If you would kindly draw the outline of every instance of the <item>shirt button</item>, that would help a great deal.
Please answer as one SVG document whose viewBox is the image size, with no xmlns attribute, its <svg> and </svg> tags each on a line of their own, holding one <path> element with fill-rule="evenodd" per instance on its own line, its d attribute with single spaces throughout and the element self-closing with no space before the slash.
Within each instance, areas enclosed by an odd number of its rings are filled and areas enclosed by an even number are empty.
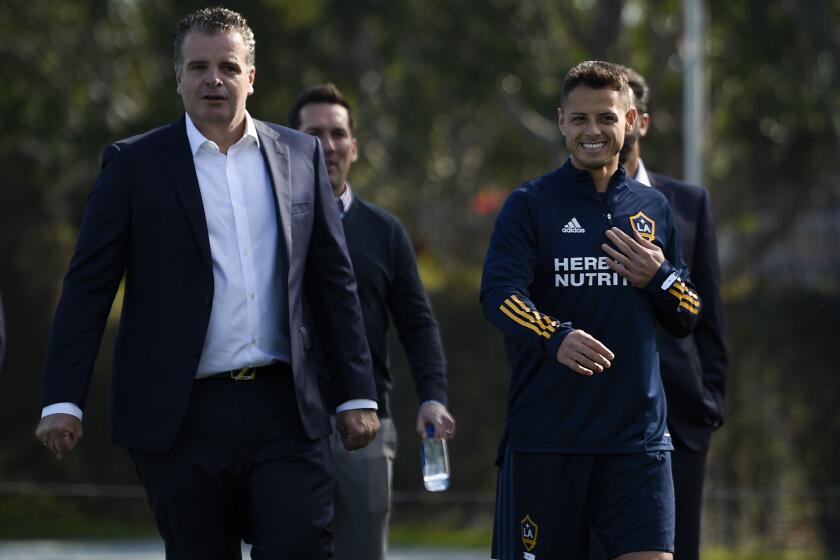
<svg viewBox="0 0 840 560">
<path fill-rule="evenodd" d="M 255 294 L 252 293 L 250 296 L 250 299 L 253 300 L 255 299 Z"/>
<path fill-rule="evenodd" d="M 245 256 L 248 256 L 250 252 L 247 250 L 245 250 L 244 253 Z"/>
<path fill-rule="evenodd" d="M 254 338 L 251 339 L 251 344 L 252 346 L 256 344 L 256 339 Z"/>
</svg>

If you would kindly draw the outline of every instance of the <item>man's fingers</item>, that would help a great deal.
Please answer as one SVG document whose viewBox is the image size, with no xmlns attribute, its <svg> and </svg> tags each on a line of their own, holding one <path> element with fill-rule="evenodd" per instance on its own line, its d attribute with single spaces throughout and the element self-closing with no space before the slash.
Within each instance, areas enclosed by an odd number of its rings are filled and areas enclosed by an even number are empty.
<svg viewBox="0 0 840 560">
<path fill-rule="evenodd" d="M 565 338 L 557 352 L 557 360 L 565 365 L 575 372 L 589 377 L 595 373 L 600 373 L 611 366 L 611 361 L 614 357 L 613 353 L 599 341 L 584 331 L 576 329 Z"/>
<path fill-rule="evenodd" d="M 455 433 L 455 420 L 448 411 L 445 406 L 437 402 L 426 402 L 419 408 L 416 425 L 418 434 L 423 438 L 427 437 L 426 430 L 426 426 L 430 425 L 434 427 L 434 433 L 433 437 L 437 438 L 452 439 Z"/>
<path fill-rule="evenodd" d="M 579 365 L 594 373 L 602 373 L 606 367 L 601 364 L 599 360 L 580 352 L 573 357 L 574 362 Z"/>
<path fill-rule="evenodd" d="M 76 441 L 73 435 L 69 432 L 64 432 L 66 433 L 54 440 L 53 444 L 56 454 L 59 459 L 68 454 L 75 448 Z"/>
<path fill-rule="evenodd" d="M 61 459 L 73 450 L 82 436 L 83 432 L 81 421 L 72 415 L 62 414 L 53 414 L 41 419 L 35 433 L 36 437 L 45 448 Z"/>
<path fill-rule="evenodd" d="M 336 422 L 337 426 L 336 428 L 341 438 L 342 444 L 347 450 L 354 450 L 364 447 L 374 439 L 379 429 L 379 420 L 375 411 L 366 409 L 356 409 L 338 413 Z"/>
<path fill-rule="evenodd" d="M 633 238 L 629 237 L 621 230 L 618 228 L 614 227 L 606 231 L 606 235 L 614 244 L 617 250 L 627 256 L 637 252 L 638 245 Z"/>
<path fill-rule="evenodd" d="M 613 261 L 617 261 L 620 263 L 625 264 L 629 262 L 629 258 L 612 247 L 605 243 L 601 245 L 602 250 L 613 260 L 608 262 L 608 264 L 613 264 Z"/>
<path fill-rule="evenodd" d="M 614 353 L 610 350 L 602 343 L 600 341 L 589 335 L 582 340 L 583 344 L 590 349 L 595 351 L 599 355 L 606 359 L 608 362 L 614 359 Z"/>
<path fill-rule="evenodd" d="M 643 238 L 637 230 L 633 229 L 633 237 L 638 244 L 647 249 L 655 249 L 657 246 L 651 242 Z"/>
<path fill-rule="evenodd" d="M 573 362 L 569 367 L 575 372 L 586 376 L 590 376 L 594 375 L 594 372 L 577 362 Z"/>
</svg>

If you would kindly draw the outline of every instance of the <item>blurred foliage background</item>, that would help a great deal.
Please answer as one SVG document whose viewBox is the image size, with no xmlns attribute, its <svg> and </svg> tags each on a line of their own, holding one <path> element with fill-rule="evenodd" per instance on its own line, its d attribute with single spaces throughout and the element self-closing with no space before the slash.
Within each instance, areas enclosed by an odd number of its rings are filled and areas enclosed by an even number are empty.
<svg viewBox="0 0 840 560">
<path fill-rule="evenodd" d="M 681 177 L 682 119 L 682 2 L 675 0 L 400 0 L 254 0 L 225 3 L 248 17 L 257 37 L 257 89 L 248 106 L 255 117 L 281 123 L 300 89 L 329 79 L 354 101 L 361 155 L 350 176 L 357 192 L 400 216 L 414 240 L 425 281 L 440 322 L 449 363 L 450 405 L 460 424 L 451 447 L 455 484 L 446 497 L 422 495 L 413 423 L 417 403 L 401 352 L 396 352 L 397 385 L 395 407 L 402 442 L 395 476 L 397 524 L 430 506 L 450 526 L 487 532 L 495 478 L 493 462 L 504 416 L 508 373 L 499 333 L 483 320 L 476 296 L 482 261 L 496 212 L 507 193 L 522 181 L 560 165 L 567 155 L 554 122 L 562 78 L 581 59 L 606 59 L 632 66 L 646 76 L 652 89 L 653 128 L 642 148 L 648 169 Z M 703 179 L 714 200 L 720 240 L 730 365 L 727 422 L 713 439 L 707 490 L 706 541 L 710 547 L 796 549 L 840 559 L 840 379 L 835 351 L 840 340 L 840 184 L 836 162 L 840 151 L 840 0 L 709 0 L 705 47 L 708 113 Z M 39 412 L 40 373 L 51 318 L 87 196 L 98 170 L 100 151 L 110 142 L 177 119 L 183 110 L 175 91 L 171 41 L 176 21 L 204 3 L 184 0 L 5 0 L 0 8 L 0 52 L 5 63 L 0 98 L 0 170 L 0 289 L 6 310 L 10 348 L 1 377 L 0 512 L 5 537 L 29 535 L 19 512 L 38 507 L 54 535 L 81 515 L 91 518 L 151 518 L 137 498 L 70 501 L 19 483 L 136 484 L 126 453 L 110 445 L 107 416 L 112 327 L 105 336 L 85 419 L 86 438 L 78 451 L 59 464 L 48 458 L 32 436 Z"/>
</svg>

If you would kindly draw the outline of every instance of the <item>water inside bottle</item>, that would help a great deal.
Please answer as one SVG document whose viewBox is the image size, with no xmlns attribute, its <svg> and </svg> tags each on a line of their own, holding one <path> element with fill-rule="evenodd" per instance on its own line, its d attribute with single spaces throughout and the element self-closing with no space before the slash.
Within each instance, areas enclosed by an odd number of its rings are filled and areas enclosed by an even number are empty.
<svg viewBox="0 0 840 560">
<path fill-rule="evenodd" d="M 436 474 L 424 476 L 424 485 L 426 490 L 434 492 L 447 490 L 450 482 L 449 475 L 445 472 Z"/>
<path fill-rule="evenodd" d="M 447 490 L 449 486 L 449 465 L 447 448 L 445 440 L 434 438 L 434 427 L 430 425 L 426 425 L 426 438 L 421 443 L 421 458 L 424 486 L 429 491 L 435 492 Z"/>
</svg>

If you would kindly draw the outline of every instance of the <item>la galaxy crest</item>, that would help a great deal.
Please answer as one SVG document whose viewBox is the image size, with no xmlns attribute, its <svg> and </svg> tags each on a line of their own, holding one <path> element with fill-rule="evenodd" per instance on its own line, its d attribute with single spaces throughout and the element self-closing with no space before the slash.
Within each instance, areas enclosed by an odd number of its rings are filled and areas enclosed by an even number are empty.
<svg viewBox="0 0 840 560">
<path fill-rule="evenodd" d="M 654 220 L 647 216 L 644 212 L 641 211 L 629 217 L 632 228 L 638 233 L 640 237 L 650 242 L 655 241 L 655 229 L 656 225 Z"/>
<path fill-rule="evenodd" d="M 536 547 L 538 535 L 538 525 L 531 519 L 529 515 L 526 515 L 520 522 L 521 536 L 522 542 L 526 550 L 530 552 Z"/>
</svg>

